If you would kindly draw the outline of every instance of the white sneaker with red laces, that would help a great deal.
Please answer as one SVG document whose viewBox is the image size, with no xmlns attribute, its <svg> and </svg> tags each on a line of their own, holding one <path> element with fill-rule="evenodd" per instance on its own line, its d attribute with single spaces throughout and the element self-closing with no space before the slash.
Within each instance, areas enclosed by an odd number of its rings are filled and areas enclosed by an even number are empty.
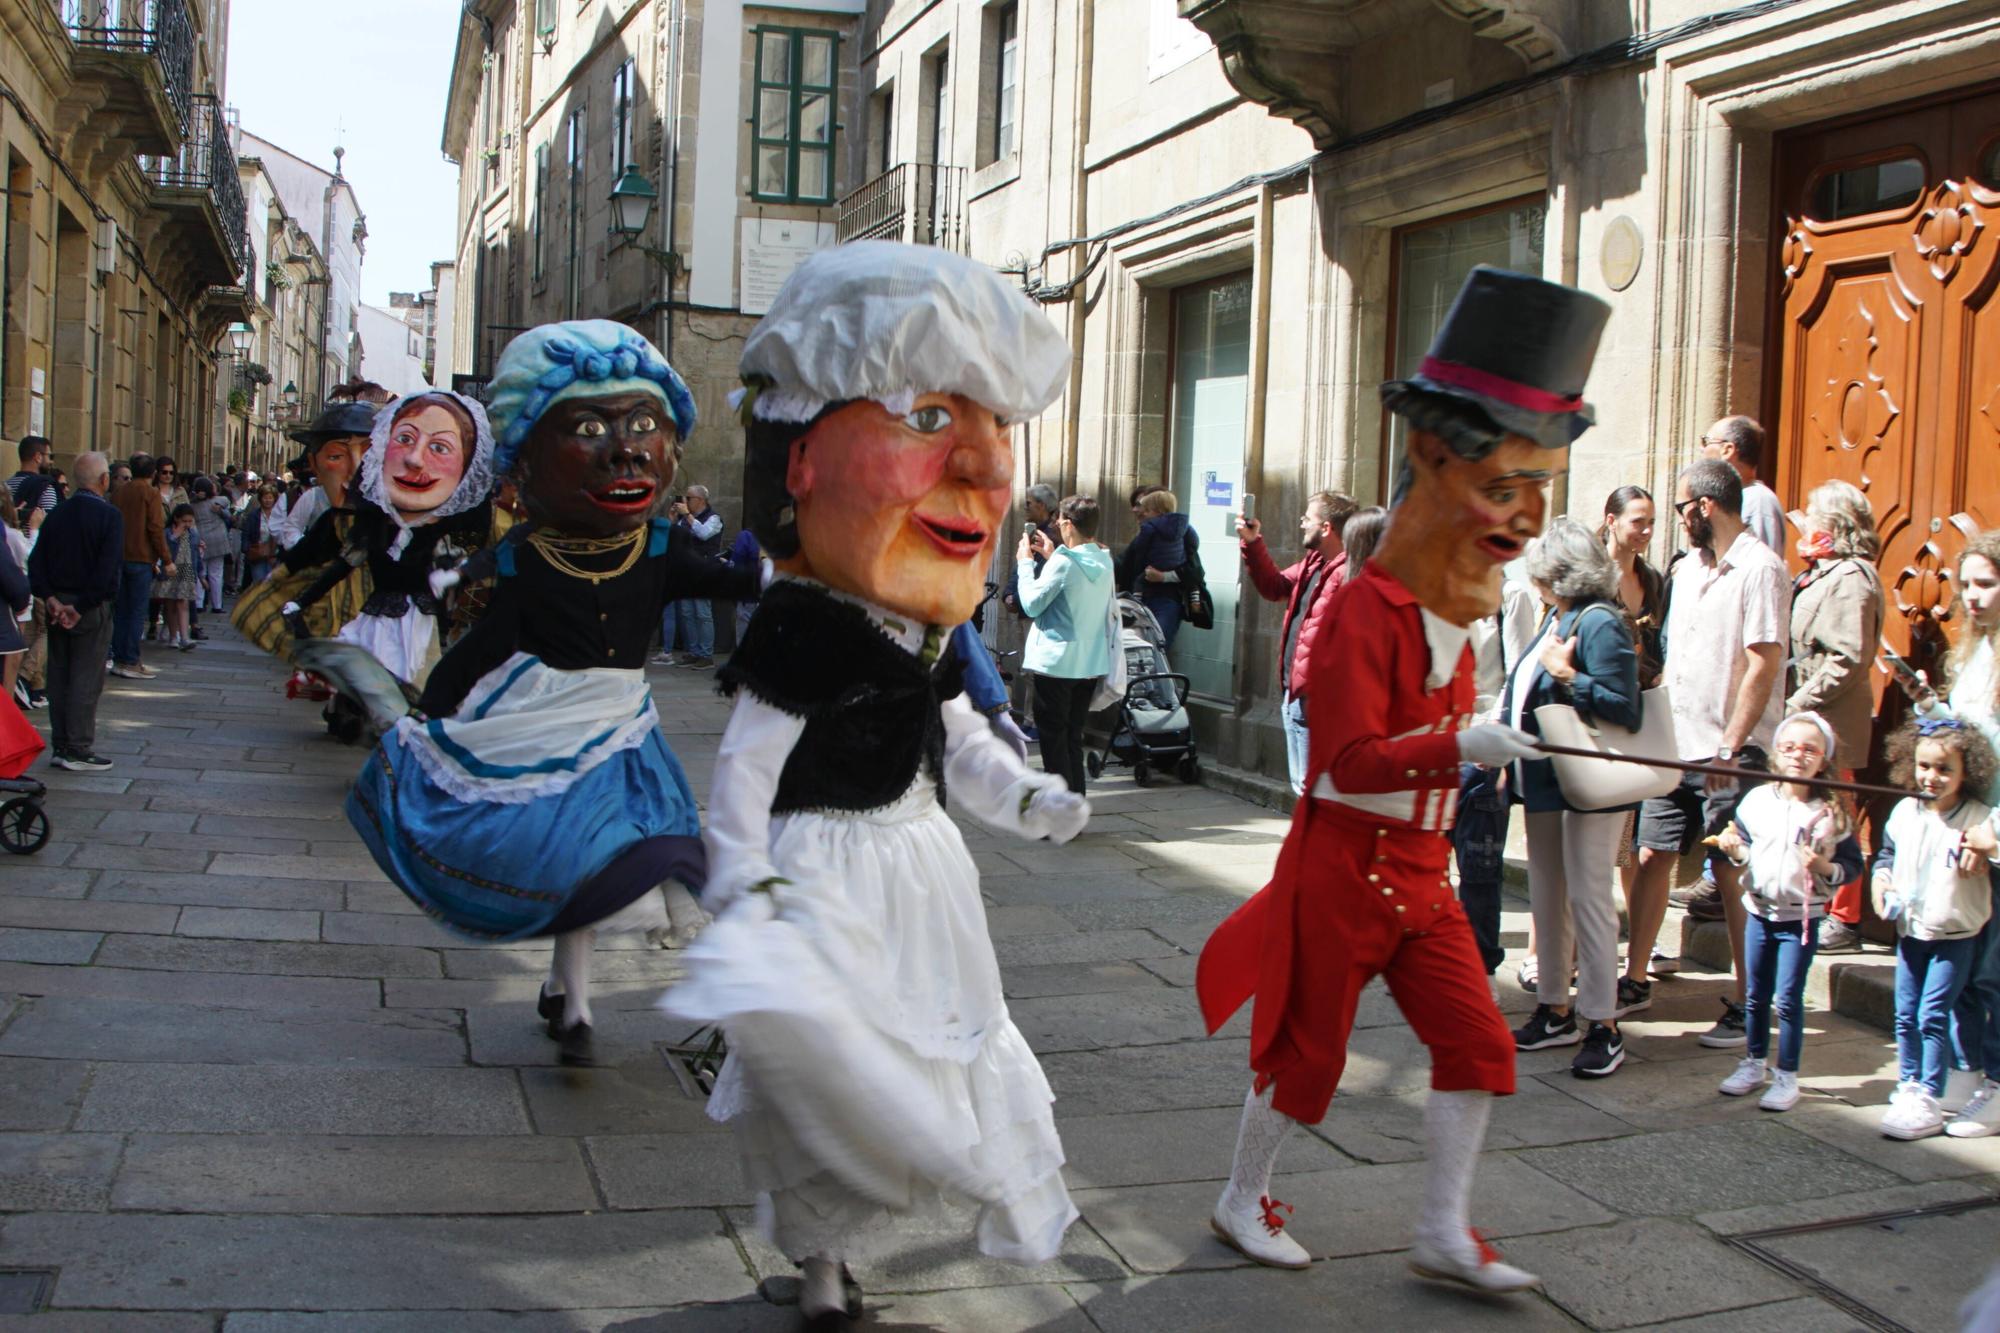
<svg viewBox="0 0 2000 1333">
<path fill-rule="evenodd" d="M 1500 1256 L 1476 1231 L 1468 1230 L 1458 1244 L 1441 1244 L 1428 1236 L 1419 1236 L 1411 1250 L 1409 1267 L 1421 1277 L 1451 1282 L 1485 1293 L 1505 1293 L 1523 1291 L 1541 1286 L 1538 1277 L 1503 1262 Z"/>
<path fill-rule="evenodd" d="M 1211 1217 L 1211 1226 L 1221 1240 L 1258 1264 L 1289 1269 L 1304 1269 L 1310 1266 L 1311 1256 L 1298 1242 L 1284 1232 L 1285 1221 L 1292 1211 L 1291 1206 L 1266 1195 L 1245 1204 L 1238 1202 L 1232 1189 L 1226 1187 Z"/>
</svg>

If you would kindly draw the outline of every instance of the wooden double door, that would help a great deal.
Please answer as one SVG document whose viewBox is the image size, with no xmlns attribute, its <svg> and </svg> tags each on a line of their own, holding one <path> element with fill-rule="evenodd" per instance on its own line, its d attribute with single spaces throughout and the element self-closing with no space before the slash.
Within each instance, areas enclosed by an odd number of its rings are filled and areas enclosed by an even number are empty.
<svg viewBox="0 0 2000 1333">
<path fill-rule="evenodd" d="M 1989 85 L 1861 117 L 1782 135 L 1775 146 L 1774 212 L 1782 218 L 1765 389 L 1775 487 L 1791 509 L 1825 479 L 1847 480 L 1868 495 L 1884 545 L 1880 566 L 1888 600 L 1884 640 L 1897 651 L 1932 664 L 1943 645 L 1952 601 L 1951 570 L 1964 539 L 1960 526 L 2000 526 L 2000 146 L 2000 85 Z M 1889 684 L 1875 672 L 1878 699 Z"/>
</svg>

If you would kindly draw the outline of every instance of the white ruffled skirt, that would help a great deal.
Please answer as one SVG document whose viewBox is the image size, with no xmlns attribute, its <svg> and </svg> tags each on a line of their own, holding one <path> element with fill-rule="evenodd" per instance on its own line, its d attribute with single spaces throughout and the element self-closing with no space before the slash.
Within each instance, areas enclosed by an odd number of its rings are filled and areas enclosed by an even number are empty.
<svg viewBox="0 0 2000 1333">
<path fill-rule="evenodd" d="M 399 678 L 421 688 L 441 655 L 438 647 L 436 618 L 412 607 L 401 616 L 389 617 L 363 612 L 340 628 L 336 636 L 339 640 L 357 645 L 367 651 Z"/>
<path fill-rule="evenodd" d="M 792 1259 L 849 1257 L 859 1231 L 880 1214 L 968 1204 L 977 1208 L 976 1237 L 983 1253 L 1028 1265 L 1051 1259 L 1077 1213 L 1061 1180 L 1063 1155 L 1052 1117 L 1052 1094 L 1038 1062 L 1007 1014 L 973 863 L 928 779 L 921 779 L 894 807 L 861 815 L 801 813 L 774 821 L 772 863 L 792 882 L 730 905 L 685 954 L 690 978 L 667 994 L 662 1007 L 679 1018 L 723 1026 L 730 1052 L 710 1102 L 710 1116 L 732 1124 L 767 1235 Z"/>
</svg>

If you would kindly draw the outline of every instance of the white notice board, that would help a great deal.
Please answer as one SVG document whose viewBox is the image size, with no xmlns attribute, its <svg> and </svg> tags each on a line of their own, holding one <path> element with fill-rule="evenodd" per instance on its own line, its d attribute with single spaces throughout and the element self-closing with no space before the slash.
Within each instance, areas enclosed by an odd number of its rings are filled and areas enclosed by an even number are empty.
<svg viewBox="0 0 2000 1333">
<path fill-rule="evenodd" d="M 738 307 L 744 314 L 761 315 L 768 312 L 784 282 L 810 253 L 834 244 L 835 226 L 825 223 L 747 218 L 741 220 L 739 295 Z"/>
</svg>

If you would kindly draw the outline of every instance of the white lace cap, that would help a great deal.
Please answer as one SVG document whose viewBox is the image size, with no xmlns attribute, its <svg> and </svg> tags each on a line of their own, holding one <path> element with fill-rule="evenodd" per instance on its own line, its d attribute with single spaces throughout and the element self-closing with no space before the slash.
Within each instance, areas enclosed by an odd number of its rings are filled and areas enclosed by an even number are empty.
<svg viewBox="0 0 2000 1333">
<path fill-rule="evenodd" d="M 1070 348 L 1042 309 L 985 264 L 938 248 L 883 241 L 860 241 L 817 252 L 800 264 L 745 344 L 740 365 L 744 377 L 768 380 L 751 409 L 757 420 L 809 422 L 831 402 L 873 399 L 897 416 L 907 413 L 919 393 L 960 393 L 1012 423 L 1036 417 L 1062 394 L 1070 363 Z"/>
<path fill-rule="evenodd" d="M 384 478 L 388 437 L 399 413 L 415 399 L 442 398 L 453 402 L 467 412 L 474 426 L 474 439 L 467 442 L 469 451 L 460 481 L 445 502 L 425 515 L 417 526 L 468 510 L 487 498 L 493 488 L 494 440 L 484 406 L 474 399 L 452 391 L 432 388 L 402 397 L 378 412 L 361 468 L 361 486 L 364 496 L 389 516 L 399 530 L 390 547 L 390 555 L 397 558 L 408 545 L 413 531 L 388 499 Z"/>
</svg>

